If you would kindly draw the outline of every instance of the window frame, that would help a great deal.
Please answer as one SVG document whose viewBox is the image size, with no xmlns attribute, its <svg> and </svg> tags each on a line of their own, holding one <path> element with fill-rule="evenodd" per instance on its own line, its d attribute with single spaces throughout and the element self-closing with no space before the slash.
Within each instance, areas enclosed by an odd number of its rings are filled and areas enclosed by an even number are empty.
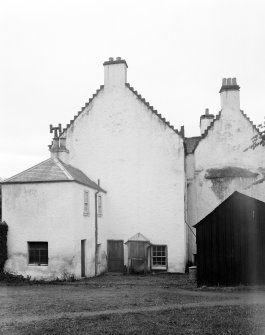
<svg viewBox="0 0 265 335">
<path fill-rule="evenodd" d="M 102 217 L 103 215 L 103 198 L 101 194 L 98 194 L 97 199 L 97 213 L 99 217 Z"/>
<path fill-rule="evenodd" d="M 90 194 L 89 190 L 84 190 L 83 195 L 83 215 L 85 216 L 89 216 L 90 214 Z M 86 198 L 87 195 L 87 200 Z"/>
<path fill-rule="evenodd" d="M 28 265 L 31 266 L 48 266 L 49 262 L 49 245 L 47 241 L 27 241 L 28 251 Z M 38 257 L 39 258 L 38 261 L 35 261 L 31 262 L 31 257 L 36 257 L 36 255 L 32 256 L 31 253 L 33 250 L 39 252 Z M 45 259 L 47 259 L 47 262 L 40 258 L 43 257 L 40 253 L 41 249 L 43 252 L 43 250 L 47 252 L 47 255 L 44 256 Z M 38 246 L 40 247 L 35 246 L 35 248 L 33 248 L 33 244 L 45 244 L 46 248 L 42 247 Z"/>
<path fill-rule="evenodd" d="M 168 268 L 168 250 L 167 245 L 161 244 L 155 244 L 151 245 L 150 263 L 152 271 L 153 270 L 167 270 Z M 165 260 L 165 264 L 155 265 L 153 263 L 153 259 L 154 257 L 159 258 L 164 258 Z M 154 255 L 154 248 L 158 248 L 159 247 L 165 248 L 165 250 L 163 252 L 162 250 L 160 251 L 161 253 L 164 252 L 164 255 Z M 158 252 L 158 251 L 159 250 L 155 251 Z"/>
</svg>

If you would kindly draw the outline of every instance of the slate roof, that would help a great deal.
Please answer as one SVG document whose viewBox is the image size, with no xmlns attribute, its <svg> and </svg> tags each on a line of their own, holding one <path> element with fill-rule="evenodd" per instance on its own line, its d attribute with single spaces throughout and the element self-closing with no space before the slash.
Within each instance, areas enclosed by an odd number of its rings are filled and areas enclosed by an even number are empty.
<svg viewBox="0 0 265 335">
<path fill-rule="evenodd" d="M 75 182 L 106 193 L 106 191 L 101 188 L 94 182 L 89 178 L 80 170 L 70 165 L 66 164 L 60 160 L 56 158 L 50 158 L 10 178 L 5 180 L 2 184 L 28 183 L 58 182 L 63 182 L 61 181 L 70 182 Z"/>
<path fill-rule="evenodd" d="M 200 141 L 201 137 L 202 136 L 196 136 L 198 137 L 185 138 L 184 144 L 185 146 L 186 154 L 189 154 L 193 152 L 195 147 L 196 147 L 197 143 Z"/>
</svg>

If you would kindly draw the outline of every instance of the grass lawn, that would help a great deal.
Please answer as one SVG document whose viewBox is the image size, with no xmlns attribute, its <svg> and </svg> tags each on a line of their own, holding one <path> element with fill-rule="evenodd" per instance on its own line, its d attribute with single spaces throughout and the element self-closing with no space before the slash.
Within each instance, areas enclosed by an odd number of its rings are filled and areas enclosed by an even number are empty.
<svg viewBox="0 0 265 335">
<path fill-rule="evenodd" d="M 265 294 L 264 290 L 257 291 L 253 290 L 223 289 L 198 289 L 194 283 L 189 281 L 186 275 L 160 275 L 158 276 L 106 276 L 90 279 L 80 282 L 55 285 L 0 285 L 0 334 L 103 334 L 237 334 L 260 335 L 265 334 Z"/>
<path fill-rule="evenodd" d="M 253 334 L 258 335 L 265 334 L 265 311 L 264 307 L 252 306 L 243 307 L 241 306 L 212 307 L 194 308 L 156 312 L 134 313 L 130 313 L 123 315 L 103 315 L 85 318 L 76 318 L 72 319 L 64 318 L 56 320 L 49 320 L 38 322 L 33 322 L 26 324 L 18 324 L 3 328 L 3 334 L 78 334 L 210 334 L 214 334 L 218 335 L 227 334 Z"/>
</svg>

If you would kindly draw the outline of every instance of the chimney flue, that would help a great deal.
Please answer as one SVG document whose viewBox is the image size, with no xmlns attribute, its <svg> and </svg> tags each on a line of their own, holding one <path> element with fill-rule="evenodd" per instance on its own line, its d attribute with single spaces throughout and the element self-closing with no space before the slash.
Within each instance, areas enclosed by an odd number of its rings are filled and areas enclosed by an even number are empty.
<svg viewBox="0 0 265 335">
<path fill-rule="evenodd" d="M 221 109 L 231 109 L 235 110 L 235 109 L 239 110 L 240 108 L 240 103 L 239 92 L 240 88 L 237 84 L 237 82 L 236 78 L 224 78 L 222 81 L 222 86 L 219 92 L 221 97 Z"/>
<path fill-rule="evenodd" d="M 203 135 L 203 134 L 206 130 L 211 124 L 214 119 L 214 115 L 209 113 L 209 108 L 206 108 L 205 110 L 205 114 L 203 115 L 201 115 L 200 120 L 200 125 L 201 135 Z"/>
<path fill-rule="evenodd" d="M 127 81 L 127 70 L 128 66 L 125 60 L 124 60 L 120 57 L 116 57 L 116 59 L 110 57 L 109 60 L 103 63 L 104 67 L 104 86 L 105 88 L 114 87 L 124 87 L 124 86 Z"/>
</svg>

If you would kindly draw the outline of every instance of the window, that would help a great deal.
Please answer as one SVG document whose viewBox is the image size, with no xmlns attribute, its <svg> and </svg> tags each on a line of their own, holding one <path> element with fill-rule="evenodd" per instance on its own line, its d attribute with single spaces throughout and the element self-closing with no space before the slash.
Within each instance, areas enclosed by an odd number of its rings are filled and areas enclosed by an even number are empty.
<svg viewBox="0 0 265 335">
<path fill-rule="evenodd" d="M 98 195 L 98 216 L 102 216 L 103 215 L 102 200 L 102 196 L 100 195 Z"/>
<path fill-rule="evenodd" d="M 167 246 L 163 245 L 153 245 L 152 248 L 152 269 L 160 269 L 162 270 L 167 268 Z"/>
<path fill-rule="evenodd" d="M 28 242 L 28 264 L 33 265 L 48 265 L 48 242 Z"/>
<path fill-rule="evenodd" d="M 84 209 L 83 214 L 85 215 L 89 215 L 89 191 L 85 190 L 84 193 Z"/>
</svg>

